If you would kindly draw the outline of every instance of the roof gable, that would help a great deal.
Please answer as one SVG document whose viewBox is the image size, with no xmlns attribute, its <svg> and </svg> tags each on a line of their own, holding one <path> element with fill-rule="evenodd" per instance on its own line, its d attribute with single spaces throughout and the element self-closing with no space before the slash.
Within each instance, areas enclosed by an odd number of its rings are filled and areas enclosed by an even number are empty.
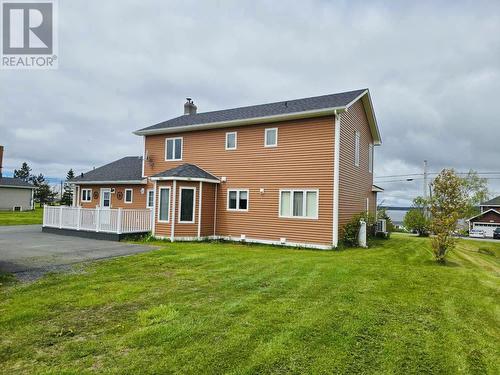
<svg viewBox="0 0 500 375">
<path fill-rule="evenodd" d="M 183 115 L 133 132 L 138 135 L 146 135 L 179 132 L 221 127 L 249 125 L 256 123 L 271 122 L 319 116 L 332 115 L 346 110 L 358 100 L 362 100 L 368 119 L 375 144 L 381 144 L 380 135 L 368 89 L 361 89 L 347 92 L 271 103 L 195 114 Z"/>
<path fill-rule="evenodd" d="M 468 221 L 472 220 L 485 215 L 490 212 L 496 213 L 496 214 L 500 216 L 500 212 L 494 209 L 490 209 L 488 210 L 483 212 L 477 215 L 472 217 L 467 220 Z"/>
</svg>

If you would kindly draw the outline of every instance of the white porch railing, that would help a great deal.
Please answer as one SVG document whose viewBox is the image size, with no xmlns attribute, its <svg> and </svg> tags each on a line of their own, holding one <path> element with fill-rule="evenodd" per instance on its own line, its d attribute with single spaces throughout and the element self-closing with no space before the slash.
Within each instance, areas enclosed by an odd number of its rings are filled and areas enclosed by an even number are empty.
<svg viewBox="0 0 500 375">
<path fill-rule="evenodd" d="M 114 233 L 120 234 L 127 233 L 149 232 L 152 227 L 152 213 L 150 209 L 128 209 L 88 208 L 61 206 L 45 206 L 43 216 L 43 226 L 62 229 L 69 229 L 87 231 Z"/>
</svg>

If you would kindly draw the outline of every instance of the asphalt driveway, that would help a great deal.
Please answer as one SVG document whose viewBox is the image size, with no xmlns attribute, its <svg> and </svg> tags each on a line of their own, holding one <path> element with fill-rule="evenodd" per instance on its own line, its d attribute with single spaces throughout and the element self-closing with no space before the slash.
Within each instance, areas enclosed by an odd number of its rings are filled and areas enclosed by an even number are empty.
<svg viewBox="0 0 500 375">
<path fill-rule="evenodd" d="M 157 247 L 123 243 L 119 242 L 98 240 L 60 235 L 45 233 L 41 233 L 41 225 L 22 225 L 18 226 L 0 226 L 0 271 L 16 274 L 20 279 L 34 279 L 48 272 L 71 268 L 72 264 L 83 262 L 127 255 L 149 251 Z"/>
</svg>

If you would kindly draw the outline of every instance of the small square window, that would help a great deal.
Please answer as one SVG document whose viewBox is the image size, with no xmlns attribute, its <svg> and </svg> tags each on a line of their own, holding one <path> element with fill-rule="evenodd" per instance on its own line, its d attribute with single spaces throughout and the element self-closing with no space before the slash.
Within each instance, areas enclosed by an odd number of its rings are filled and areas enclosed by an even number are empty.
<svg viewBox="0 0 500 375">
<path fill-rule="evenodd" d="M 276 128 L 268 128 L 270 129 L 265 129 L 265 147 L 277 147 L 278 141 L 278 129 Z"/>
<path fill-rule="evenodd" d="M 226 134 L 226 142 L 225 149 L 228 150 L 233 150 L 237 149 L 237 133 L 235 132 L 229 132 L 227 133 Z"/>
<path fill-rule="evenodd" d="M 92 190 L 90 189 L 82 189 L 81 194 L 81 201 L 84 202 L 90 202 L 92 199 Z"/>
</svg>

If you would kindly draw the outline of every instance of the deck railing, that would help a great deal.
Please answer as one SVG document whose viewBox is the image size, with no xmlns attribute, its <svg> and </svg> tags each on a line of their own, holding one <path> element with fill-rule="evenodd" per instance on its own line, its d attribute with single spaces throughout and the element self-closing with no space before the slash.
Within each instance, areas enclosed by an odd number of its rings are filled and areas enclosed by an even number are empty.
<svg viewBox="0 0 500 375">
<path fill-rule="evenodd" d="M 69 229 L 87 231 L 114 233 L 120 234 L 146 232 L 150 231 L 152 227 L 152 213 L 150 209 L 128 209 L 90 208 L 59 206 L 45 206 L 43 216 L 43 226 L 62 229 Z"/>
</svg>

